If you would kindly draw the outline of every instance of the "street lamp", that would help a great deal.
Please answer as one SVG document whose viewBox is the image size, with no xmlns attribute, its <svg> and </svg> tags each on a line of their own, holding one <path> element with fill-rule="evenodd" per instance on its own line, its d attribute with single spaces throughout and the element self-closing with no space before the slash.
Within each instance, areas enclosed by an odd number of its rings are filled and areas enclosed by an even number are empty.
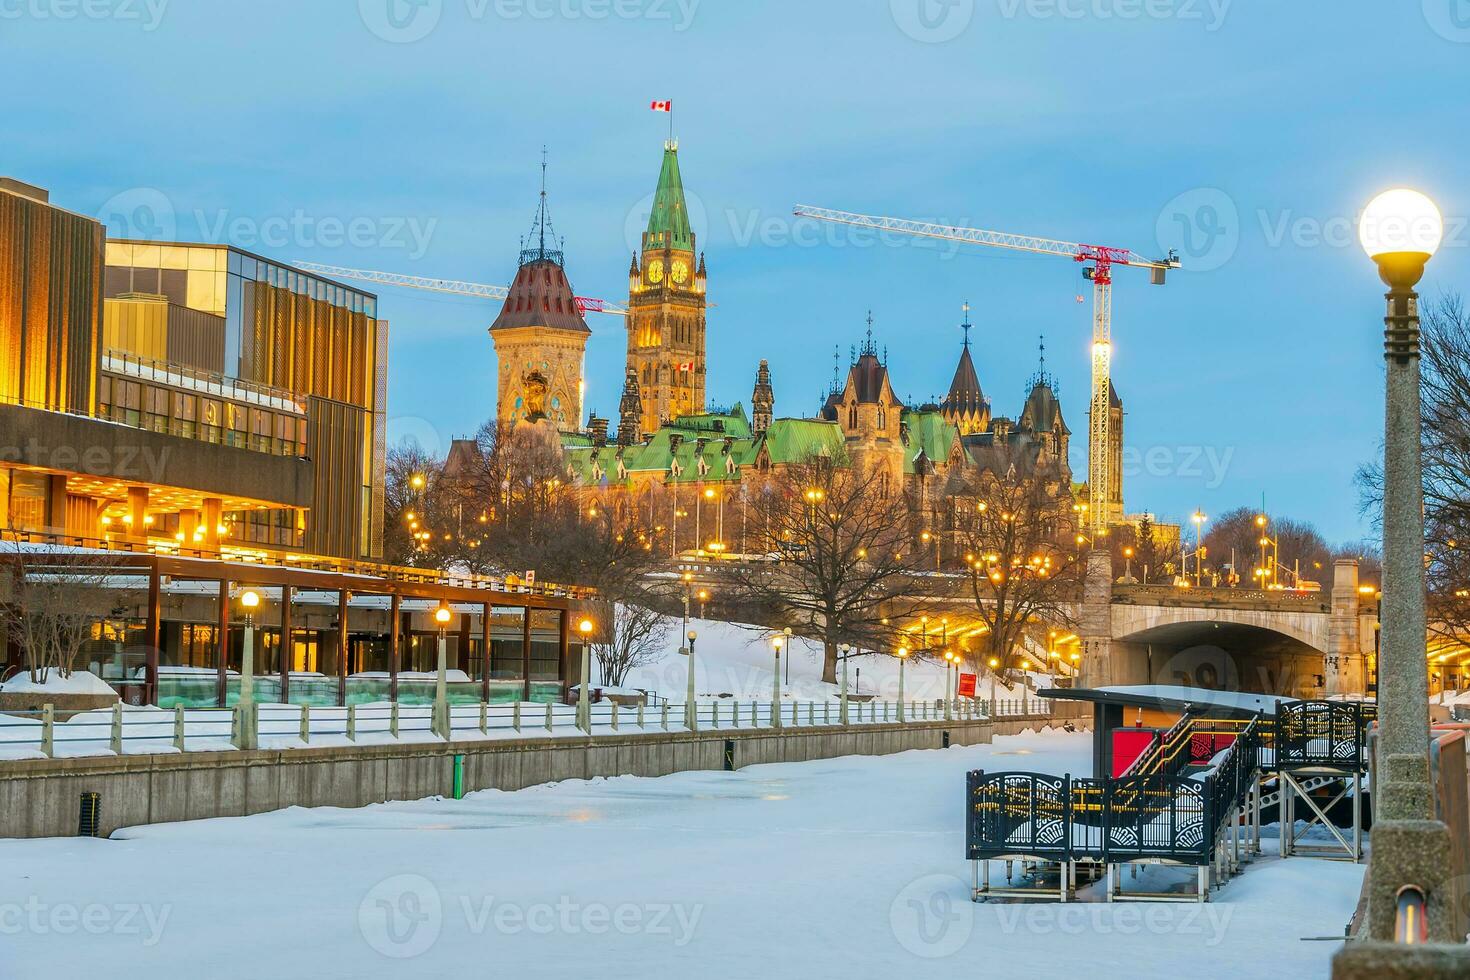
<svg viewBox="0 0 1470 980">
<path fill-rule="evenodd" d="M 773 676 L 772 713 L 772 726 L 776 728 L 781 727 L 780 707 L 781 691 L 781 658 L 783 646 L 787 639 L 786 634 L 777 634 L 772 640 L 775 660 Z"/>
<path fill-rule="evenodd" d="M 991 690 L 991 701 L 993 705 L 996 700 L 996 682 L 1001 662 L 999 658 L 993 657 L 988 661 L 991 672 L 991 678 L 990 682 Z"/>
<path fill-rule="evenodd" d="M 578 701 L 578 724 L 584 732 L 590 733 L 590 637 L 595 625 L 590 619 L 582 619 L 578 626 L 582 641 L 581 671 Z"/>
<path fill-rule="evenodd" d="M 1384 755 L 1413 755 L 1417 766 L 1425 765 L 1428 749 L 1428 688 L 1425 664 L 1424 554 L 1418 296 L 1414 289 L 1442 240 L 1443 222 L 1437 207 L 1425 195 L 1405 188 L 1382 193 L 1367 206 L 1360 223 L 1360 243 L 1377 265 L 1381 280 L 1389 286 L 1385 338 L 1387 370 L 1385 453 L 1383 475 L 1383 603 L 1379 698 Z M 1426 772 L 1421 798 L 1400 800 L 1408 812 L 1379 811 L 1386 817 L 1432 817 Z"/>
<path fill-rule="evenodd" d="M 910 651 L 906 646 L 900 646 L 896 653 L 899 660 L 898 699 L 898 710 L 897 717 L 899 723 L 904 723 L 906 719 L 905 708 L 905 667 Z"/>
<path fill-rule="evenodd" d="M 431 721 L 432 732 L 442 738 L 449 741 L 451 728 L 447 695 L 447 629 L 453 613 L 447 604 L 442 602 L 433 615 L 438 628 L 436 682 L 435 689 L 435 698 Z"/>
<path fill-rule="evenodd" d="M 237 710 L 239 718 L 238 748 L 242 750 L 252 750 L 258 747 L 258 719 L 253 696 L 253 661 L 254 627 L 253 616 L 260 603 L 259 593 L 247 589 L 240 597 L 240 602 L 245 614 L 241 667 L 241 679 Z"/>
<path fill-rule="evenodd" d="M 946 650 L 944 656 L 946 663 L 945 700 L 945 721 L 952 720 L 954 703 L 953 684 L 952 680 L 956 659 L 957 659 L 952 651 Z"/>
<path fill-rule="evenodd" d="M 1380 735 L 1379 782 L 1375 783 L 1374 855 L 1369 867 L 1369 939 L 1387 941 L 1399 934 L 1395 900 L 1411 888 L 1427 899 L 1430 941 L 1449 942 L 1455 895 L 1446 882 L 1451 844 L 1446 826 L 1436 820 L 1428 757 L 1429 743 L 1428 679 L 1425 661 L 1426 631 L 1418 295 L 1414 289 L 1443 238 L 1443 222 L 1437 207 L 1423 194 L 1403 188 L 1383 192 L 1366 207 L 1359 224 L 1360 241 L 1388 288 L 1385 323 L 1386 405 L 1382 500 L 1383 568 L 1378 693 Z"/>
<path fill-rule="evenodd" d="M 839 644 L 839 651 L 842 668 L 840 692 L 839 721 L 844 727 L 848 722 L 848 661 L 851 648 L 847 643 Z"/>
<path fill-rule="evenodd" d="M 1196 572 L 1196 587 L 1202 587 L 1202 528 L 1209 518 L 1202 511 L 1197 509 L 1191 517 L 1196 533 L 1196 548 L 1195 552 Z"/>
<path fill-rule="evenodd" d="M 691 731 L 697 731 L 697 712 L 695 708 L 695 644 L 697 637 L 697 631 L 691 629 L 687 631 L 688 668 L 687 672 L 686 715 L 686 727 Z"/>
</svg>

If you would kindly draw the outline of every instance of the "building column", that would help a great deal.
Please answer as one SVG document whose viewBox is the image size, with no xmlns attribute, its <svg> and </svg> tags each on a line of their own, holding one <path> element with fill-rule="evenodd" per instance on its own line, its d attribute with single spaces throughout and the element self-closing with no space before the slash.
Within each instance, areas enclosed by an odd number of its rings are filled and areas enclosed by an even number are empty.
<svg viewBox="0 0 1470 980">
<path fill-rule="evenodd" d="M 350 593 L 345 589 L 339 591 L 337 645 L 339 706 L 346 706 L 348 666 L 347 662 L 349 649 L 348 608 Z"/>
<path fill-rule="evenodd" d="M 222 708 L 227 706 L 227 676 L 228 638 L 230 615 L 229 581 L 222 578 L 219 582 L 216 648 L 217 683 L 217 706 Z"/>
<path fill-rule="evenodd" d="M 580 668 L 573 669 L 570 660 L 570 638 L 572 614 L 570 610 L 562 610 L 559 617 L 560 626 L 559 633 L 559 655 L 558 659 L 560 678 L 565 686 L 568 682 L 570 677 L 577 676 L 580 681 Z M 608 624 L 608 630 L 612 630 L 612 624 Z M 582 637 L 583 643 L 587 642 L 586 637 Z"/>
<path fill-rule="evenodd" d="M 202 520 L 204 527 L 204 534 L 203 549 L 209 552 L 218 553 L 220 549 L 220 536 L 219 529 L 222 523 L 222 501 L 217 498 L 207 498 L 203 501 Z"/>
<path fill-rule="evenodd" d="M 196 509 L 186 509 L 179 512 L 179 530 L 182 535 L 181 548 L 188 550 L 199 550 L 203 542 L 195 540 L 196 532 L 200 531 L 202 520 L 200 511 Z"/>
<path fill-rule="evenodd" d="M 293 588 L 289 585 L 283 585 L 281 592 L 281 605 L 279 653 L 280 657 L 281 704 L 289 704 L 290 675 L 294 648 L 293 636 L 294 630 L 292 607 Z"/>
<path fill-rule="evenodd" d="M 482 677 L 481 684 L 483 701 L 488 702 L 490 698 L 491 648 L 492 641 L 493 607 L 491 603 L 487 602 L 482 605 Z"/>
<path fill-rule="evenodd" d="M 523 655 L 522 659 L 523 685 L 522 701 L 529 702 L 531 698 L 531 651 L 532 633 L 531 626 L 532 608 L 528 606 L 524 608 L 523 623 Z"/>
<path fill-rule="evenodd" d="M 390 599 L 389 663 L 389 685 L 390 701 L 396 702 L 398 698 L 398 675 L 400 670 L 401 596 L 395 592 Z"/>
<path fill-rule="evenodd" d="M 157 706 L 159 702 L 159 671 L 161 636 L 161 583 L 156 561 L 149 566 L 149 576 L 145 634 L 145 703 Z"/>
<path fill-rule="evenodd" d="M 149 487 L 129 486 L 128 491 L 128 519 L 126 523 L 128 538 L 135 541 L 147 541 L 147 529 L 146 522 L 149 499 Z"/>
<path fill-rule="evenodd" d="M 68 519 L 68 501 L 67 476 L 59 474 L 52 474 L 47 476 L 47 530 L 54 535 L 67 535 L 71 530 Z"/>
<path fill-rule="evenodd" d="M 1359 586 L 1359 562 L 1355 559 L 1342 559 L 1335 562 L 1327 645 L 1324 657 L 1325 692 L 1327 696 L 1356 694 L 1361 695 L 1367 691 L 1358 632 Z"/>
<path fill-rule="evenodd" d="M 1111 607 L 1112 599 L 1112 558 L 1108 550 L 1101 548 L 1092 550 L 1087 559 L 1082 606 L 1078 630 L 1082 643 L 1081 670 L 1076 682 L 1078 688 L 1093 689 L 1109 686 L 1113 680 Z"/>
</svg>

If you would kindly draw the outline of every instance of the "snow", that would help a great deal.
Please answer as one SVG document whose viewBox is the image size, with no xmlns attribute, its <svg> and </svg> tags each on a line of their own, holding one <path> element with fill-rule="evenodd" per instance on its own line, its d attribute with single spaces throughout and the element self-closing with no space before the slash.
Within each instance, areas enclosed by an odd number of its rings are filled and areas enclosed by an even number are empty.
<svg viewBox="0 0 1470 980">
<path fill-rule="evenodd" d="M 728 696 L 743 700 L 771 698 L 774 667 L 773 632 L 761 627 L 691 618 L 689 628 L 698 632 L 695 647 L 697 697 Z M 839 697 L 840 685 L 821 682 L 823 650 L 820 643 L 795 636 L 788 651 L 782 651 L 782 695 L 797 700 L 825 700 Z M 668 652 L 655 663 L 630 670 L 621 687 L 650 690 L 681 703 L 687 690 L 687 658 L 675 652 L 683 632 L 681 620 L 670 634 Z M 899 658 L 884 654 L 866 654 L 848 661 L 850 694 L 898 700 Z M 910 657 L 904 669 L 904 700 L 944 699 L 946 668 L 943 663 Z M 1035 698 L 1035 693 L 1018 684 L 1011 687 L 996 683 L 996 698 Z M 982 700 L 990 698 L 990 674 L 982 673 L 977 682 L 977 694 Z M 788 656 L 790 681 L 786 681 Z M 598 675 L 594 661 L 594 684 Z"/>
<path fill-rule="evenodd" d="M 1265 713 L 1274 713 L 1277 703 L 1298 700 L 1292 696 L 1225 691 L 1194 687 L 1162 685 L 1105 686 L 1099 690 L 1137 697 L 1161 698 L 1212 706 Z"/>
<path fill-rule="evenodd" d="M 57 671 L 51 670 L 44 682 L 33 681 L 28 671 L 23 671 L 4 683 L 2 692 L 11 694 L 32 693 L 44 693 L 62 695 L 94 695 L 116 697 L 116 691 L 103 680 L 88 671 L 74 671 L 70 677 L 64 678 Z"/>
<path fill-rule="evenodd" d="M 1048 732 L 1000 739 L 985 746 L 637 778 L 601 779 L 349 810 L 298 808 L 265 815 L 131 829 L 113 839 L 0 840 L 0 910 L 23 925 L 0 943 L 0 976 L 106 976 L 114 980 L 149 980 L 177 972 L 180 963 L 207 964 L 211 978 L 423 978 L 467 975 L 638 978 L 697 975 L 701 980 L 1001 976 L 1117 978 L 1326 976 L 1338 943 L 1301 940 L 1340 935 L 1357 899 L 1364 867 L 1304 858 L 1258 860 L 1204 905 L 970 903 L 963 849 L 962 775 L 971 768 L 1087 773 L 1089 737 Z M 1151 869 L 1132 888 L 1191 880 L 1192 869 Z M 994 862 L 991 881 L 1005 881 L 1004 864 Z"/>
</svg>

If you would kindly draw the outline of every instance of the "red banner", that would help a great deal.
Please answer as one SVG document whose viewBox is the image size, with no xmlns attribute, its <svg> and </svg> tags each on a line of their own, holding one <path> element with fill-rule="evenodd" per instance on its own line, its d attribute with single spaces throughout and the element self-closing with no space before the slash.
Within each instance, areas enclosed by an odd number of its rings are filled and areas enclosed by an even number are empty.
<svg viewBox="0 0 1470 980">
<path fill-rule="evenodd" d="M 959 697 L 974 698 L 976 691 L 977 675 L 968 673 L 961 673 L 959 676 L 958 689 L 957 693 Z"/>
</svg>

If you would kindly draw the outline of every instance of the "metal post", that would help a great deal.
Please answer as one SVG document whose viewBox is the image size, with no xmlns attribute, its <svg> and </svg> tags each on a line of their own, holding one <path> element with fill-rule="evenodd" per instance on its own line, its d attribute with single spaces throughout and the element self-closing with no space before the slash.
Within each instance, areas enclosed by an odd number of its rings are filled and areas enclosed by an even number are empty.
<svg viewBox="0 0 1470 980">
<path fill-rule="evenodd" d="M 554 728 L 554 710 L 552 705 L 549 701 L 546 705 L 545 721 L 545 725 L 547 732 L 552 732 Z"/>
<path fill-rule="evenodd" d="M 782 728 L 782 722 L 780 710 L 781 704 L 781 647 L 779 638 L 775 644 L 775 669 L 773 675 L 773 689 L 771 707 L 773 728 Z"/>
<path fill-rule="evenodd" d="M 310 744 L 310 705 L 306 703 L 301 704 L 300 727 L 300 740 L 304 743 Z"/>
<path fill-rule="evenodd" d="M 482 735 L 488 735 L 488 703 L 482 699 L 479 705 L 479 730 Z M 518 722 L 515 727 L 519 727 Z"/>
<path fill-rule="evenodd" d="M 848 715 L 848 648 L 844 645 L 839 648 L 842 658 L 842 670 L 840 692 L 839 724 L 846 726 L 849 720 Z"/>
<path fill-rule="evenodd" d="M 390 709 L 390 734 L 392 738 L 397 739 L 399 735 L 399 704 L 396 699 L 391 702 Z"/>
<path fill-rule="evenodd" d="M 906 722 L 906 717 L 904 701 L 905 697 L 905 673 L 906 657 L 900 657 L 900 665 L 898 691 L 897 719 L 900 724 Z"/>
<path fill-rule="evenodd" d="M 180 752 L 184 752 L 186 748 L 186 734 L 185 711 L 182 704 L 176 704 L 174 722 L 174 746 Z"/>
<path fill-rule="evenodd" d="M 664 731 L 669 731 L 669 703 L 666 699 L 661 706 L 661 726 Z"/>
<path fill-rule="evenodd" d="M 610 725 L 612 730 L 616 732 L 619 728 L 619 702 L 615 699 L 611 701 Z"/>
<path fill-rule="evenodd" d="M 120 700 L 114 703 L 112 710 L 111 745 L 111 750 L 118 755 L 123 755 L 123 735 L 122 702 Z"/>
<path fill-rule="evenodd" d="M 518 734 L 522 728 L 522 703 L 518 700 L 512 704 L 512 727 Z"/>
<path fill-rule="evenodd" d="M 356 741 L 357 734 L 356 705 L 347 705 L 346 736 L 349 741 Z"/>
<path fill-rule="evenodd" d="M 347 590 L 341 589 L 338 596 L 338 626 L 337 635 L 338 673 L 338 706 L 345 706 L 347 685 L 349 640 L 348 633 L 348 606 L 350 595 Z"/>
<path fill-rule="evenodd" d="M 46 757 L 54 757 L 54 728 L 55 724 L 54 705 L 45 703 L 42 710 L 42 727 L 41 750 Z"/>
</svg>

